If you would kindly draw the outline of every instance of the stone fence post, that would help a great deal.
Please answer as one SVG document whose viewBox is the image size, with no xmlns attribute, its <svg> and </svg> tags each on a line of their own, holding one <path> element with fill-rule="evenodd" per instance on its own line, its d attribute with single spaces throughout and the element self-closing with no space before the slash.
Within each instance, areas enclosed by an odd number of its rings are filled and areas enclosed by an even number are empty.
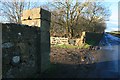
<svg viewBox="0 0 120 80">
<path fill-rule="evenodd" d="M 50 55 L 49 57 L 50 51 L 50 28 L 51 14 L 50 12 L 45 10 L 41 8 L 33 8 L 35 9 L 27 10 L 23 11 L 22 22 L 22 24 L 25 24 L 31 26 L 36 26 L 40 27 L 40 36 L 38 35 L 39 38 L 37 39 L 41 41 L 37 43 L 39 44 L 40 42 L 40 46 L 37 46 L 41 49 L 38 50 L 38 67 L 42 69 L 41 70 L 40 72 L 42 72 L 48 68 L 50 64 Z M 39 52 L 40 50 L 40 54 Z"/>
<path fill-rule="evenodd" d="M 40 35 L 41 33 L 40 38 L 41 38 L 40 41 L 40 47 L 41 45 L 40 49 L 41 53 L 40 52 L 41 56 L 41 72 L 42 72 L 48 68 L 49 68 L 50 64 L 50 55 L 49 57 L 50 51 L 50 27 L 51 13 L 45 10 L 41 9 L 41 14 L 40 12 L 41 18 L 40 22 L 41 20 L 40 24 L 41 22 L 40 31 Z"/>
</svg>

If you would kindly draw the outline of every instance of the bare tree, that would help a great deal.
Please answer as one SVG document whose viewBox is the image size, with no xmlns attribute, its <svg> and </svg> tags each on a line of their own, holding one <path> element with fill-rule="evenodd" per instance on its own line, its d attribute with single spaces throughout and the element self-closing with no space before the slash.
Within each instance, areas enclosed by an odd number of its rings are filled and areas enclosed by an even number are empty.
<svg viewBox="0 0 120 80">
<path fill-rule="evenodd" d="M 106 19 L 109 18 L 109 12 L 107 8 L 102 5 L 100 5 L 100 2 L 95 2 L 97 1 L 91 2 L 87 1 L 83 2 L 78 2 L 78 0 L 75 1 L 71 0 L 67 0 L 65 1 L 54 2 L 52 5 L 53 6 L 52 10 L 53 9 L 52 13 L 54 18 L 52 18 L 52 25 L 53 23 L 54 25 L 50 27 L 55 27 L 53 28 L 51 29 L 53 29 L 56 27 L 59 28 L 55 25 L 55 23 L 59 24 L 61 27 L 62 29 L 64 26 L 65 32 L 65 34 L 68 36 L 66 37 L 72 38 L 75 34 L 76 32 L 83 31 L 94 31 L 94 33 L 97 27 L 95 27 L 96 25 L 104 23 L 102 24 L 104 24 Z M 104 30 L 106 28 L 103 28 L 103 32 Z M 105 27 L 105 26 L 106 25 L 102 26 Z M 53 31 L 57 31 L 55 30 L 53 30 Z M 100 25 L 99 27 L 101 27 Z M 61 29 L 57 29 L 59 30 Z"/>
<path fill-rule="evenodd" d="M 85 9 L 83 11 L 84 14 L 81 15 L 85 16 L 83 17 L 87 19 L 87 23 L 88 25 L 86 26 L 89 26 L 90 31 L 94 31 L 95 33 L 96 24 L 101 24 L 101 23 L 105 24 L 105 21 L 109 19 L 110 13 L 109 9 L 108 9 L 100 2 L 87 2 L 89 3 L 87 7 L 85 7 Z M 105 25 L 103 26 L 102 24 L 101 26 L 103 30 L 104 31 L 106 27 Z"/>
<path fill-rule="evenodd" d="M 79 2 L 76 0 L 74 4 L 72 0 L 68 0 L 66 1 L 62 1 L 53 3 L 52 5 L 55 9 L 52 14 L 53 14 L 53 18 L 54 17 L 57 19 L 53 20 L 53 23 L 56 23 L 62 25 L 60 26 L 65 28 L 65 34 L 68 36 L 66 37 L 72 38 L 73 34 L 74 27 L 76 27 L 78 23 L 78 20 L 81 14 L 81 12 L 83 9 L 87 4 L 88 3 L 83 3 Z"/>
</svg>

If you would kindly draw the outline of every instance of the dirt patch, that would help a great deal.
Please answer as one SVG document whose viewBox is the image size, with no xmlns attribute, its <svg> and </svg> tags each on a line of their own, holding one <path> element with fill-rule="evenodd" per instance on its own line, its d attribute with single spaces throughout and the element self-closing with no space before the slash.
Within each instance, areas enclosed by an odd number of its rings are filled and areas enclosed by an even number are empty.
<svg viewBox="0 0 120 80">
<path fill-rule="evenodd" d="M 94 59 L 93 52 L 88 50 L 89 49 L 73 49 L 59 48 L 53 47 L 51 48 L 50 59 L 51 63 L 58 64 L 56 63 L 69 64 L 89 64 L 94 63 Z"/>
</svg>

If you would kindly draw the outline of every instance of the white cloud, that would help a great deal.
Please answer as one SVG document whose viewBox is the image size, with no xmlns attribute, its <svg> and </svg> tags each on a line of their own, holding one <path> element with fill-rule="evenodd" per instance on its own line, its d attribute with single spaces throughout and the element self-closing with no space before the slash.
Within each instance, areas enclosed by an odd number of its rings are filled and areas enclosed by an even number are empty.
<svg viewBox="0 0 120 80">
<path fill-rule="evenodd" d="M 107 24 L 109 25 L 110 24 L 118 26 L 118 21 L 108 21 Z"/>
<path fill-rule="evenodd" d="M 113 2 L 115 3 L 111 4 L 110 9 L 112 13 L 111 14 L 110 19 L 109 17 L 110 20 L 106 23 L 110 23 L 113 24 L 118 25 L 118 2 Z M 110 1 L 114 1 L 116 0 L 112 0 Z"/>
<path fill-rule="evenodd" d="M 118 31 L 118 28 L 111 28 L 111 30 L 116 31 Z"/>
<path fill-rule="evenodd" d="M 107 29 L 105 31 L 109 32 L 110 31 L 114 31 L 118 30 L 118 22 L 116 21 L 108 21 L 107 24 Z"/>
<path fill-rule="evenodd" d="M 118 20 L 118 11 L 114 11 L 116 12 L 113 12 L 111 16 L 110 15 L 110 20 Z"/>
<path fill-rule="evenodd" d="M 115 28 L 111 27 L 113 28 L 108 28 L 104 31 L 106 32 L 117 31 L 119 30 L 118 27 L 113 27 Z"/>
</svg>

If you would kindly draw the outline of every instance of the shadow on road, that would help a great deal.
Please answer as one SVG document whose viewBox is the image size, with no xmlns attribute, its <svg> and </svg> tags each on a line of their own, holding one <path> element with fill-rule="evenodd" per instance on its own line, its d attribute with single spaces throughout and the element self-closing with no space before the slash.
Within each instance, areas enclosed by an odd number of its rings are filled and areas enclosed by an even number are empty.
<svg viewBox="0 0 120 80">
<path fill-rule="evenodd" d="M 91 64 L 82 64 L 78 65 L 62 64 L 51 64 L 51 68 L 50 68 L 44 72 L 39 76 L 37 77 L 44 78 L 118 78 L 119 76 L 118 70 L 117 72 L 114 67 L 115 66 L 111 66 L 114 64 L 114 61 L 105 61 L 107 62 L 102 62 Z M 118 66 L 115 67 L 118 68 Z"/>
</svg>

